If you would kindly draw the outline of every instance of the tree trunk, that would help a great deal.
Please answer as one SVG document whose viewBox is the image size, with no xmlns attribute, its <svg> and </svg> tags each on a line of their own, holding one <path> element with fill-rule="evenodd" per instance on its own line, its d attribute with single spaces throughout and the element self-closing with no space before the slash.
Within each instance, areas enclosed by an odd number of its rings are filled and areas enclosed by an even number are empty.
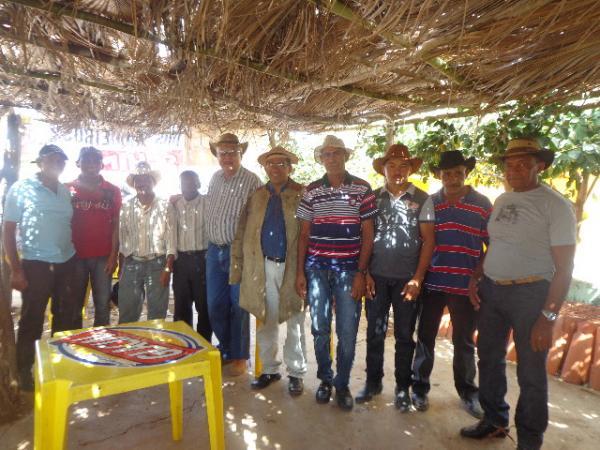
<svg viewBox="0 0 600 450">
<path fill-rule="evenodd" d="M 19 403 L 19 392 L 17 384 L 16 353 L 14 327 L 11 311 L 12 299 L 12 290 L 10 284 L 10 274 L 4 253 L 2 239 L 0 239 L 0 362 L 0 424 L 17 418 Z M 2 170 L 2 176 L 5 180 L 4 191 L 2 195 L 2 215 L 5 195 L 7 191 L 17 178 L 20 164 L 21 148 L 21 136 L 20 131 L 21 121 L 20 117 L 12 112 L 7 118 L 9 147 L 4 156 L 4 166 Z"/>
<path fill-rule="evenodd" d="M 588 197 L 589 193 L 588 191 L 589 185 L 590 174 L 585 172 L 581 176 L 581 182 L 577 190 L 575 202 L 575 211 L 577 227 L 577 241 L 579 241 L 581 223 L 583 219 L 584 209 L 585 203 Z"/>
<path fill-rule="evenodd" d="M 384 152 L 388 147 L 394 143 L 395 133 L 395 128 L 394 121 L 392 120 L 388 120 L 386 126 L 386 149 L 385 147 Z"/>
</svg>

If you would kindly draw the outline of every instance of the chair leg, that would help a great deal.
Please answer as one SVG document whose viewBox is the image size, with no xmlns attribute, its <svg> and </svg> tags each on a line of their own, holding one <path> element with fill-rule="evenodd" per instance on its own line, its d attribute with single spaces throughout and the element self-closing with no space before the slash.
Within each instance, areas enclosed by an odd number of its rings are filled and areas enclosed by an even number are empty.
<svg viewBox="0 0 600 450">
<path fill-rule="evenodd" d="M 206 408 L 208 420 L 211 450 L 222 450 L 225 448 L 224 441 L 224 426 L 223 405 L 222 388 L 221 369 L 220 356 L 218 352 L 211 352 L 209 356 L 210 366 L 210 374 L 204 377 Z"/>
<path fill-rule="evenodd" d="M 171 417 L 172 429 L 172 437 L 174 441 L 178 441 L 182 439 L 183 425 L 183 381 L 174 381 L 169 383 Z"/>
</svg>

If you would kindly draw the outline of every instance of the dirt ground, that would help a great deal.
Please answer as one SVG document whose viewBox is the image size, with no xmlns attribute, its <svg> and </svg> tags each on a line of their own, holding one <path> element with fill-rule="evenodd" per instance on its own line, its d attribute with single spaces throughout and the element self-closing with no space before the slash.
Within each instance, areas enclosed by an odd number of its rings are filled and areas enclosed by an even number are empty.
<svg viewBox="0 0 600 450">
<path fill-rule="evenodd" d="M 312 340 L 308 335 L 309 370 L 305 380 L 305 393 L 295 399 L 288 395 L 286 377 L 259 393 L 250 389 L 251 374 L 235 378 L 224 378 L 223 390 L 225 410 L 225 440 L 227 449 L 343 449 L 347 450 L 422 449 L 514 449 L 516 444 L 509 439 L 495 439 L 482 442 L 467 441 L 458 435 L 459 428 L 475 422 L 460 406 L 452 381 L 452 346 L 445 338 L 437 341 L 436 363 L 432 377 L 431 406 L 427 412 L 400 413 L 393 407 L 393 339 L 387 338 L 384 392 L 368 405 L 356 405 L 352 412 L 343 412 L 333 404 L 320 405 L 315 402 L 314 394 L 318 385 Z M 184 432 L 182 442 L 171 441 L 168 388 L 163 386 L 72 405 L 68 431 L 68 449 L 105 450 L 120 449 L 209 449 L 209 444 L 202 381 L 190 379 L 184 387 Z M 550 378 L 550 422 L 545 438 L 546 450 L 598 449 L 600 440 L 600 393 Z M 30 412 L 11 424 L 0 427 L 0 449 L 32 450 L 33 417 Z M 365 354 L 365 320 L 363 316 L 357 347 L 357 355 L 351 379 L 351 390 L 355 394 L 364 382 Z M 515 366 L 509 363 L 509 403 L 514 407 L 518 394 Z"/>
</svg>

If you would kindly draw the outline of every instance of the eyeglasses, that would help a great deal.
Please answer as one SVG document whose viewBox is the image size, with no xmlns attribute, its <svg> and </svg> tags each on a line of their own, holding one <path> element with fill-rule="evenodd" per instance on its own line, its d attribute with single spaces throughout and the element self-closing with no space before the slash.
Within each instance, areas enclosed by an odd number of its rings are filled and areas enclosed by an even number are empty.
<svg viewBox="0 0 600 450">
<path fill-rule="evenodd" d="M 325 159 L 336 158 L 343 156 L 346 154 L 344 150 L 336 150 L 334 151 L 325 151 L 320 154 L 321 159 Z"/>
<path fill-rule="evenodd" d="M 225 156 L 235 156 L 235 155 L 240 153 L 240 150 L 220 150 L 217 152 L 218 156 L 224 157 Z"/>
<path fill-rule="evenodd" d="M 284 168 L 288 166 L 288 163 L 284 161 L 285 162 L 273 162 L 269 161 L 265 163 L 265 166 L 268 168 Z"/>
</svg>

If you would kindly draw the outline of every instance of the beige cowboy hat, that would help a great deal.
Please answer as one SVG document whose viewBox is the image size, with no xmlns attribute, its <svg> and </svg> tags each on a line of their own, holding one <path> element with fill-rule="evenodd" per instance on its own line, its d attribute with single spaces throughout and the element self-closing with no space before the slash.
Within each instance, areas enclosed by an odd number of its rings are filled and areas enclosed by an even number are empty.
<svg viewBox="0 0 600 450">
<path fill-rule="evenodd" d="M 507 158 L 516 156 L 531 155 L 541 160 L 545 165 L 545 170 L 551 165 L 554 160 L 555 155 L 553 151 L 543 148 L 537 140 L 532 138 L 511 139 L 508 143 L 504 154 L 496 158 L 496 161 L 504 162 Z"/>
<path fill-rule="evenodd" d="M 411 173 L 414 173 L 419 170 L 423 162 L 423 158 L 411 158 L 407 147 L 402 144 L 393 144 L 388 147 L 384 156 L 374 159 L 372 164 L 375 171 L 384 176 L 384 167 L 387 161 L 392 158 L 399 158 L 408 162 L 411 166 Z"/>
<path fill-rule="evenodd" d="M 346 153 L 346 162 L 350 158 L 353 153 L 352 149 L 346 147 L 342 139 L 336 137 L 332 135 L 327 135 L 324 140 L 323 143 L 314 149 L 314 157 L 317 162 L 321 163 L 321 159 L 320 156 L 323 149 L 330 147 L 335 148 L 339 148 L 343 149 Z"/>
<path fill-rule="evenodd" d="M 291 164 L 297 164 L 299 160 L 297 156 L 293 153 L 287 150 L 281 146 L 277 146 L 258 156 L 258 163 L 264 166 L 269 158 L 276 156 L 283 157 L 287 158 Z"/>
<path fill-rule="evenodd" d="M 239 146 L 242 156 L 248 148 L 248 142 L 241 143 L 236 135 L 232 133 L 225 133 L 220 136 L 216 142 L 209 142 L 209 146 L 212 154 L 216 157 L 217 147 L 221 144 L 226 144 L 235 145 Z"/>
<path fill-rule="evenodd" d="M 129 174 L 126 179 L 126 184 L 133 188 L 134 188 L 134 180 L 136 176 L 143 175 L 148 175 L 154 180 L 154 184 L 156 184 L 160 181 L 161 177 L 159 172 L 155 170 L 152 170 L 148 162 L 142 161 L 136 164 L 134 171 Z"/>
</svg>

